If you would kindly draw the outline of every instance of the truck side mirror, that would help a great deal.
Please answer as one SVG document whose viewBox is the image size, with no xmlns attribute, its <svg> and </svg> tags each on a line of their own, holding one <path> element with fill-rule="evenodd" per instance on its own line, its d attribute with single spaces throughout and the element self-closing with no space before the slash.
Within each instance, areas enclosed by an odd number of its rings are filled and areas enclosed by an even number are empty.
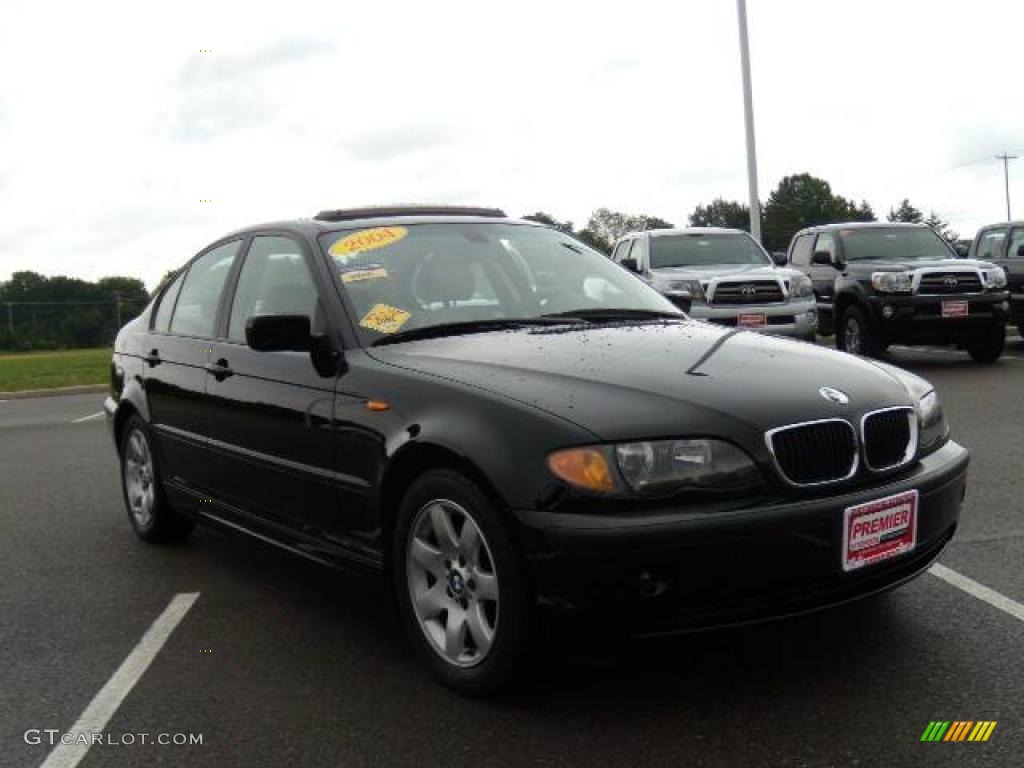
<svg viewBox="0 0 1024 768">
<path fill-rule="evenodd" d="M 788 260 L 787 253 L 783 251 L 775 251 L 771 253 L 771 257 L 776 266 L 787 266 Z"/>
<path fill-rule="evenodd" d="M 812 264 L 826 266 L 834 266 L 832 255 L 829 251 L 815 251 L 812 257 Z"/>
<path fill-rule="evenodd" d="M 639 273 L 639 267 L 636 259 L 632 258 L 625 258 L 620 261 L 621 266 L 630 271 L 635 273 Z"/>
</svg>

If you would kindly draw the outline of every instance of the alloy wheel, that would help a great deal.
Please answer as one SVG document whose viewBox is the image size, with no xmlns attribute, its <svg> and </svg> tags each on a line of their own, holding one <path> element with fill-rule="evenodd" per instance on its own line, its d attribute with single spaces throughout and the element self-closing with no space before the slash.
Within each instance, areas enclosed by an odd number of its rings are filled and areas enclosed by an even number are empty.
<svg viewBox="0 0 1024 768">
<path fill-rule="evenodd" d="M 138 528 L 145 529 L 151 525 L 154 513 L 155 497 L 154 474 L 152 453 L 146 436 L 138 428 L 133 428 L 126 439 L 123 466 L 123 481 L 130 512 Z"/>
<path fill-rule="evenodd" d="M 457 667 L 472 667 L 483 661 L 493 646 L 499 618 L 498 576 L 490 548 L 481 528 L 465 508 L 450 499 L 435 499 L 423 505 L 413 521 L 406 548 L 406 574 L 413 613 L 434 651 L 447 662 Z"/>
<path fill-rule="evenodd" d="M 855 354 L 860 354 L 861 350 L 861 331 L 859 321 L 854 317 L 850 317 L 846 319 L 844 330 L 845 350 L 850 353 Z"/>
</svg>

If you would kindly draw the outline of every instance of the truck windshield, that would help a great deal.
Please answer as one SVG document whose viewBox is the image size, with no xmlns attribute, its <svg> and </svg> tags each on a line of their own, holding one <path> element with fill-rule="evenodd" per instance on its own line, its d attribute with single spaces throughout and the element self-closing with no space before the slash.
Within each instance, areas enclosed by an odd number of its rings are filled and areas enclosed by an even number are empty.
<svg viewBox="0 0 1024 768">
<path fill-rule="evenodd" d="M 655 235 L 650 237 L 650 255 L 652 268 L 667 267 L 686 267 L 718 265 L 771 265 L 772 261 L 765 251 L 748 235 L 739 233 L 731 234 L 683 233 L 670 235 Z"/>
<path fill-rule="evenodd" d="M 843 245 L 843 256 L 847 261 L 868 260 L 888 260 L 945 259 L 956 258 L 955 254 L 947 243 L 931 229 L 926 227 L 903 228 L 895 227 L 891 228 L 882 227 L 878 228 L 848 229 L 838 231 Z"/>
</svg>

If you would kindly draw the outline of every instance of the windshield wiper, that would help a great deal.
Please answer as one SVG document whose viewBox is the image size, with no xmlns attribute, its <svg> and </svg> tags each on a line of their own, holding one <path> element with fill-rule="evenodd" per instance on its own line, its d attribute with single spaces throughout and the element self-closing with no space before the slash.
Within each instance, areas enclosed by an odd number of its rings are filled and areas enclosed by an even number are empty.
<svg viewBox="0 0 1024 768">
<path fill-rule="evenodd" d="M 563 325 L 583 321 L 570 317 L 560 318 L 552 316 L 521 318 L 496 318 L 481 320 L 445 323 L 400 331 L 382 337 L 373 341 L 370 346 L 377 346 L 414 340 L 475 333 L 532 326 Z"/>
<path fill-rule="evenodd" d="M 558 318 L 574 319 L 595 322 L 607 320 L 656 319 L 665 319 L 684 320 L 688 318 L 685 314 L 666 311 L 635 308 L 581 308 L 562 312 L 546 314 L 540 317 L 553 319 Z"/>
</svg>

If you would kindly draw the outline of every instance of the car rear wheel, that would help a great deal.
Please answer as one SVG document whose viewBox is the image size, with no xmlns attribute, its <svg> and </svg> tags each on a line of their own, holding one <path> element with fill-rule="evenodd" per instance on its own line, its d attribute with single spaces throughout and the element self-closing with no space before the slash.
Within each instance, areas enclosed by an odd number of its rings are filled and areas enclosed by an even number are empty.
<svg viewBox="0 0 1024 768">
<path fill-rule="evenodd" d="M 1004 350 L 1006 338 L 1005 327 L 1001 326 L 997 329 L 993 329 L 989 335 L 966 343 L 966 348 L 972 359 L 976 362 L 989 364 L 999 360 Z"/>
<path fill-rule="evenodd" d="M 194 527 L 194 523 L 171 509 L 164 497 L 155 455 L 152 449 L 149 431 L 144 421 L 136 415 L 132 415 L 122 431 L 120 451 L 122 487 L 125 504 L 132 527 L 140 538 L 148 542 L 161 543 L 177 542 L 186 538 Z"/>
<path fill-rule="evenodd" d="M 854 354 L 865 356 L 874 356 L 880 353 L 882 347 L 875 333 L 868 323 L 865 315 L 861 309 L 855 306 L 851 306 L 844 311 L 836 335 L 836 345 L 838 349 Z"/>
<path fill-rule="evenodd" d="M 474 483 L 452 470 L 430 471 L 413 483 L 402 502 L 396 527 L 393 552 L 395 587 L 407 632 L 421 658 L 442 683 L 462 693 L 481 695 L 494 692 L 510 682 L 526 656 L 532 632 L 524 571 L 502 522 L 492 504 Z"/>
</svg>

